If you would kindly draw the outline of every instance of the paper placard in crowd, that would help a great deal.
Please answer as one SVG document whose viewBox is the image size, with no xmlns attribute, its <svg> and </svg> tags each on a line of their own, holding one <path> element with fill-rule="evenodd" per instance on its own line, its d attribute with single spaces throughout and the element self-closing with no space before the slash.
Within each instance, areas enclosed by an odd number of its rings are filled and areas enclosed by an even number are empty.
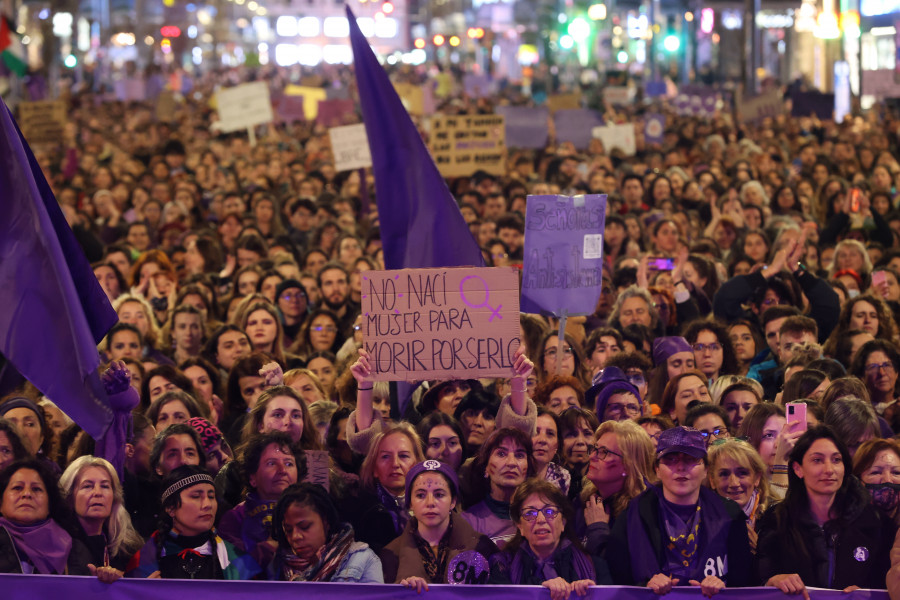
<svg viewBox="0 0 900 600">
<path fill-rule="evenodd" d="M 894 71 L 891 69 L 882 69 L 880 70 L 864 70 L 860 72 L 862 94 L 874 96 L 877 100 L 881 100 L 889 98 L 900 98 L 900 84 L 894 78 Z"/>
<path fill-rule="evenodd" d="M 221 130 L 226 133 L 241 130 L 248 129 L 257 125 L 268 123 L 274 121 L 274 116 L 270 100 L 269 90 L 266 83 L 260 81 L 243 84 L 233 87 L 219 90 L 216 95 Z"/>
<path fill-rule="evenodd" d="M 338 172 L 362 168 L 372 167 L 372 161 L 366 131 L 364 123 L 331 128 L 329 132 L 335 164 L 335 168 Z"/>
<path fill-rule="evenodd" d="M 18 104 L 18 124 L 28 144 L 59 143 L 63 136 L 65 126 L 67 122 L 67 111 L 65 102 L 61 100 L 23 101 Z"/>
<path fill-rule="evenodd" d="M 633 101 L 635 94 L 635 90 L 627 86 L 606 86 L 603 91 L 603 95 L 604 101 L 613 106 L 627 106 Z"/>
<path fill-rule="evenodd" d="M 146 82 L 144 79 L 130 78 L 116 81 L 114 85 L 116 99 L 124 102 L 135 101 L 139 102 L 146 100 Z"/>
<path fill-rule="evenodd" d="M 564 316 L 593 314 L 602 287 L 603 247 L 607 195 L 578 196 L 550 195 L 527 196 L 521 307 L 522 312 Z"/>
<path fill-rule="evenodd" d="M 644 119 L 645 119 L 644 136 L 645 143 L 650 144 L 662 144 L 664 140 L 666 121 L 665 115 L 656 113 L 646 113 Z"/>
<path fill-rule="evenodd" d="M 592 128 L 592 133 L 593 137 L 601 140 L 607 154 L 611 153 L 614 149 L 618 148 L 627 156 L 633 156 L 636 152 L 636 145 L 634 125 L 630 123 L 625 124 L 614 124 Z"/>
<path fill-rule="evenodd" d="M 432 118 L 429 150 L 442 176 L 447 177 L 469 176 L 480 170 L 495 175 L 504 175 L 506 170 L 505 121 L 502 115 L 436 116 Z"/>
<path fill-rule="evenodd" d="M 572 109 L 577 109 L 581 108 L 581 96 L 580 92 L 571 92 L 573 93 L 559 94 L 554 94 L 547 97 L 547 106 L 552 114 L 559 110 Z"/>
<path fill-rule="evenodd" d="M 469 378 L 511 376 L 514 352 L 520 344 L 518 270 L 512 267 L 463 267 L 459 268 L 407 269 L 388 271 L 368 271 L 363 273 L 361 299 L 363 345 L 370 356 L 375 381 L 416 381 L 430 379 Z"/>
<path fill-rule="evenodd" d="M 419 116 L 424 115 L 424 86 L 420 86 L 409 83 L 401 82 L 395 82 L 393 85 L 404 107 L 410 115 L 415 115 Z"/>
<path fill-rule="evenodd" d="M 742 123 L 756 122 L 768 117 L 775 117 L 781 115 L 784 111 L 784 103 L 781 91 L 778 89 L 774 89 L 751 98 L 742 99 L 740 94 L 735 94 L 736 102 L 736 110 Z"/>
<path fill-rule="evenodd" d="M 318 112 L 319 101 L 327 100 L 327 91 L 319 87 L 308 87 L 291 84 L 285 87 L 284 92 L 285 96 L 303 96 L 304 105 L 304 113 L 306 120 L 310 121 L 316 119 Z"/>
<path fill-rule="evenodd" d="M 304 453 L 306 461 L 306 473 L 303 479 L 304 482 L 315 484 L 322 486 L 326 491 L 330 489 L 330 456 L 328 451 L 320 450 L 305 450 Z"/>
<path fill-rule="evenodd" d="M 161 91 L 156 101 L 156 110 L 155 112 L 157 120 L 165 122 L 172 122 L 175 118 L 175 112 L 177 109 L 177 101 L 174 92 L 165 90 Z"/>
<path fill-rule="evenodd" d="M 566 109 L 557 111 L 554 116 L 555 139 L 557 143 L 572 142 L 578 150 L 586 150 L 589 146 L 592 138 L 591 133 L 592 129 L 603 124 L 602 118 L 595 110 L 577 108 L 579 109 Z"/>
<path fill-rule="evenodd" d="M 279 120 L 283 122 L 305 121 L 306 119 L 304 96 L 298 96 L 284 95 L 277 101 L 277 112 Z"/>
<path fill-rule="evenodd" d="M 475 98 L 482 98 L 490 96 L 493 92 L 493 85 L 489 77 L 484 74 L 478 74 L 470 73 L 463 76 L 463 86 L 466 95 Z"/>
<path fill-rule="evenodd" d="M 356 120 L 355 116 L 355 105 L 353 101 L 349 99 L 331 99 L 318 102 L 318 111 L 316 119 L 317 123 L 321 124 L 327 127 L 333 127 L 341 125 L 347 122 L 345 119 L 349 114 L 351 120 Z"/>
<path fill-rule="evenodd" d="M 548 125 L 549 110 L 545 107 L 500 106 L 496 108 L 496 112 L 504 117 L 505 125 L 506 142 L 509 147 L 528 149 L 543 149 L 546 145 L 549 132 Z"/>
</svg>

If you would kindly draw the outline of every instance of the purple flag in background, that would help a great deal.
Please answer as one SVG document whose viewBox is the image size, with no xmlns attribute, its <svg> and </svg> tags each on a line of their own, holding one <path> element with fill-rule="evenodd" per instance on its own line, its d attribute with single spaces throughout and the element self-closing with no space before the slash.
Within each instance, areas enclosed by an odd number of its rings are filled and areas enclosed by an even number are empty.
<svg viewBox="0 0 900 600">
<path fill-rule="evenodd" d="M 592 314 L 601 291 L 603 266 L 603 236 L 605 225 L 607 195 L 574 196 L 552 195 L 528 196 L 527 200 L 523 274 L 520 310 L 527 313 L 551 314 L 557 317 Z"/>
<path fill-rule="evenodd" d="M 97 372 L 100 360 L 96 346 L 117 318 L 66 220 L 35 159 L 5 104 L 0 103 L 0 185 L 4 198 L 0 205 L 0 307 L 0 353 L 26 378 L 96 439 L 102 437 L 112 420 L 113 414 Z"/>
<path fill-rule="evenodd" d="M 644 132 L 645 142 L 649 144 L 663 144 L 666 122 L 665 115 L 654 113 L 649 113 L 645 115 L 645 128 Z"/>
<path fill-rule="evenodd" d="M 571 142 L 580 150 L 587 149 L 591 141 L 593 128 L 605 124 L 597 112 L 587 109 L 558 109 L 554 115 L 557 143 Z"/>
<path fill-rule="evenodd" d="M 792 105 L 791 116 L 795 117 L 810 116 L 814 115 L 823 120 L 830 120 L 833 118 L 834 104 L 834 94 L 828 94 L 812 91 L 814 92 L 793 92 L 791 95 Z"/>
<path fill-rule="evenodd" d="M 501 106 L 496 108 L 496 113 L 504 116 L 506 136 L 506 145 L 511 148 L 540 149 L 546 147 L 548 135 L 548 109 L 544 107 Z"/>
<path fill-rule="evenodd" d="M 347 7 L 357 86 L 373 165 L 386 269 L 464 266 L 484 266 L 483 256 L 424 143 L 389 79 L 359 28 L 351 9 Z"/>
</svg>

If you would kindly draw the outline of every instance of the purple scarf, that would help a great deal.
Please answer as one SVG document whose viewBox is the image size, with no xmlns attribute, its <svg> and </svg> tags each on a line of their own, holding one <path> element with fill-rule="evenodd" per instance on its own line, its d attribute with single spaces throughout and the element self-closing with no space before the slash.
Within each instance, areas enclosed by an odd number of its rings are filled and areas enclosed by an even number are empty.
<svg viewBox="0 0 900 600">
<path fill-rule="evenodd" d="M 17 550 L 25 553 L 37 572 L 41 574 L 65 574 L 67 560 L 72 547 L 72 538 L 61 526 L 51 519 L 32 525 L 21 525 L 13 523 L 0 516 L 0 527 L 4 528 L 10 535 Z"/>
</svg>

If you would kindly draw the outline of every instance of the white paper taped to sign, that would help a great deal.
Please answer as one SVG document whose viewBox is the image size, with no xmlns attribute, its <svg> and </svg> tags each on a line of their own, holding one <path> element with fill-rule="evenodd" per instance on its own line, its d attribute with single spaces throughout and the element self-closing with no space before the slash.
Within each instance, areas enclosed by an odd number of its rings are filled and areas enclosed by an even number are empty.
<svg viewBox="0 0 900 600">
<path fill-rule="evenodd" d="M 603 234 L 587 234 L 584 236 L 583 257 L 585 259 L 598 259 L 602 257 L 603 249 Z"/>
<path fill-rule="evenodd" d="M 636 142 L 635 138 L 634 125 L 630 124 L 611 125 L 594 127 L 592 130 L 592 137 L 602 140 L 606 153 L 608 154 L 617 148 L 623 152 L 626 156 L 633 156 L 636 152 Z"/>
<path fill-rule="evenodd" d="M 372 161 L 364 123 L 332 128 L 329 131 L 335 164 L 335 168 L 338 172 L 343 171 L 371 167 Z"/>
<path fill-rule="evenodd" d="M 250 128 L 256 125 L 268 123 L 274 121 L 274 116 L 271 104 L 269 90 L 265 82 L 252 82 L 221 90 L 216 95 L 221 130 L 226 133 Z"/>
</svg>

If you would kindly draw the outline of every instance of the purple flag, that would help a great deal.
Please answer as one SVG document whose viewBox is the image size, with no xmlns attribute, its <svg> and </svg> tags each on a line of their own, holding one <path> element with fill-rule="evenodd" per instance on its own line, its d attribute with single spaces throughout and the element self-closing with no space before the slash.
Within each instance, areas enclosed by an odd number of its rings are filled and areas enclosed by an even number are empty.
<svg viewBox="0 0 900 600">
<path fill-rule="evenodd" d="M 549 314 L 559 317 L 592 314 L 601 290 L 603 266 L 603 236 L 605 225 L 607 195 L 568 196 L 546 195 L 528 196 L 527 200 L 522 295 L 520 306 L 521 312 Z"/>
<path fill-rule="evenodd" d="M 664 138 L 666 120 L 664 115 L 655 113 L 649 113 L 645 115 L 645 128 L 644 132 L 645 142 L 649 144 L 663 144 Z"/>
<path fill-rule="evenodd" d="M 809 92 L 802 92 L 796 91 L 791 94 L 792 105 L 791 116 L 795 117 L 810 116 L 814 115 L 823 120 L 831 120 L 833 117 L 834 105 L 834 94 L 827 94 L 813 91 Z"/>
<path fill-rule="evenodd" d="M 3 201 L 0 205 L 0 310 L 0 353 L 26 378 L 96 439 L 102 436 L 112 421 L 113 414 L 97 372 L 100 360 L 96 346 L 117 318 L 52 193 L 33 154 L 18 129 L 6 105 L 0 103 L 0 187 L 3 191 Z"/>
<path fill-rule="evenodd" d="M 373 164 L 386 269 L 468 266 L 484 266 L 483 256 L 424 143 L 389 79 L 359 28 L 352 11 L 347 7 L 357 86 Z"/>
</svg>

